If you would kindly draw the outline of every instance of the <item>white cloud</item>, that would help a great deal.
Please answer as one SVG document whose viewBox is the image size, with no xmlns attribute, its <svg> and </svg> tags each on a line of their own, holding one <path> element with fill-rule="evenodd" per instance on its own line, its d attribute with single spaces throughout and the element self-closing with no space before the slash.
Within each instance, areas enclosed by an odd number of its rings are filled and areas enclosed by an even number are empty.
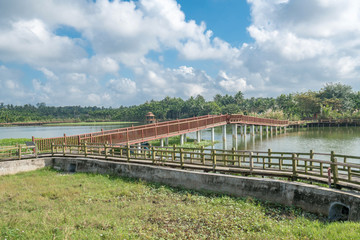
<svg viewBox="0 0 360 240">
<path fill-rule="evenodd" d="M 46 76 L 46 78 L 53 80 L 58 80 L 58 77 L 51 71 L 44 67 L 42 67 L 38 69 Z"/>
<path fill-rule="evenodd" d="M 244 92 L 244 91 L 253 89 L 253 86 L 251 85 L 247 85 L 246 79 L 242 78 L 233 77 L 229 77 L 224 71 L 220 71 L 218 77 L 219 81 L 219 85 L 223 88 L 228 92 L 233 93 L 240 91 Z"/>
<path fill-rule="evenodd" d="M 282 1 L 248 0 L 251 5 L 252 24 L 247 28 L 250 35 L 254 38 L 255 42 L 243 45 L 240 57 L 244 64 L 237 70 L 231 72 L 236 75 L 245 77 L 249 83 L 256 87 L 253 92 L 260 96 L 265 90 L 268 95 L 275 96 L 280 93 L 298 91 L 302 89 L 319 89 L 325 82 L 339 81 L 350 85 L 359 77 L 360 63 L 359 59 L 360 49 L 360 2 L 355 0 L 335 1 L 322 0 Z"/>
<path fill-rule="evenodd" d="M 111 90 L 121 95 L 125 95 L 126 97 L 135 93 L 136 93 L 137 88 L 136 86 L 136 82 L 133 81 L 127 78 L 123 78 L 121 79 L 112 79 L 108 81 L 107 87 Z"/>
<path fill-rule="evenodd" d="M 14 22 L 7 28 L 0 28 L 0 60 L 5 61 L 17 61 L 23 63 L 33 64 L 36 65 L 40 63 L 45 63 L 49 61 L 63 61 L 72 59 L 83 55 L 84 51 L 79 47 L 70 39 L 67 37 L 63 37 L 55 35 L 47 28 L 44 22 L 38 19 L 33 19 L 29 20 L 21 20 Z"/>
</svg>

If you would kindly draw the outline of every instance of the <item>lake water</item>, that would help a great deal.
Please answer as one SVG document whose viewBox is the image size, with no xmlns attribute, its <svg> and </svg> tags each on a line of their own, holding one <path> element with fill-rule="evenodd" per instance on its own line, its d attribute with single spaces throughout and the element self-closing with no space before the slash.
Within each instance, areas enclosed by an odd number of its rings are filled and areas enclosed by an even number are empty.
<svg viewBox="0 0 360 240">
<path fill-rule="evenodd" d="M 43 138 L 60 137 L 64 135 L 64 132 L 68 136 L 73 135 L 84 134 L 82 133 L 98 132 L 102 130 L 100 129 L 107 130 L 115 129 L 120 128 L 129 127 L 133 124 L 118 124 L 116 125 L 104 125 L 82 126 L 24 126 L 4 127 L 0 127 L 0 139 L 9 138 L 30 138 L 33 136 L 36 138 Z"/>
<path fill-rule="evenodd" d="M 283 133 L 275 135 L 265 134 L 261 136 L 258 134 L 253 137 L 248 134 L 245 138 L 238 135 L 238 144 L 237 148 L 240 150 L 263 150 L 272 149 L 272 151 L 303 152 L 308 152 L 311 150 L 318 153 L 329 153 L 333 151 L 338 154 L 342 154 L 360 156 L 360 127 L 332 127 L 318 128 L 306 128 L 298 130 L 287 130 L 287 133 Z M 221 149 L 223 146 L 221 128 L 217 128 L 215 132 L 215 140 L 219 141 L 220 143 L 215 144 L 214 148 Z M 227 136 L 226 149 L 230 149 L 233 147 L 232 140 L 231 128 L 228 126 Z M 204 130 L 201 138 L 211 140 L 211 130 Z M 193 138 L 195 138 L 195 134 L 188 134 Z"/>
<path fill-rule="evenodd" d="M 265 134 L 260 137 L 258 133 L 254 138 L 248 134 L 245 138 L 238 135 L 238 144 L 237 148 L 240 150 L 263 150 L 272 149 L 272 151 L 305 152 L 311 151 L 328 153 L 335 150 L 335 153 L 342 154 L 360 156 L 360 127 L 332 127 L 318 128 L 314 128 L 291 131 L 289 130 L 285 133 L 270 136 Z M 29 126 L 7 127 L 0 127 L 0 139 L 5 138 L 31 138 L 32 136 L 45 138 L 50 137 L 57 137 L 61 136 L 65 133 L 67 136 L 99 131 L 127 127 L 132 124 L 123 124 L 119 125 L 78 126 Z M 215 129 L 215 140 L 220 142 L 215 144 L 214 148 L 223 149 L 221 126 Z M 227 136 L 226 149 L 232 149 L 232 140 L 231 127 L 227 127 Z M 211 140 L 211 130 L 202 130 L 202 139 Z M 186 136 L 196 139 L 195 133 L 190 133 Z"/>
</svg>

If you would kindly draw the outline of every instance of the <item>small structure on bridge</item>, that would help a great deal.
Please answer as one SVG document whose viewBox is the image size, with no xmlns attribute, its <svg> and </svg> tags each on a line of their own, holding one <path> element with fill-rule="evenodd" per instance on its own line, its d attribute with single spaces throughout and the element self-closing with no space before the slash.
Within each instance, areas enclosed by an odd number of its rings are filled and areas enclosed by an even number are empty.
<svg viewBox="0 0 360 240">
<path fill-rule="evenodd" d="M 146 115 L 146 124 L 156 123 L 155 115 L 151 112 L 148 112 Z"/>
</svg>

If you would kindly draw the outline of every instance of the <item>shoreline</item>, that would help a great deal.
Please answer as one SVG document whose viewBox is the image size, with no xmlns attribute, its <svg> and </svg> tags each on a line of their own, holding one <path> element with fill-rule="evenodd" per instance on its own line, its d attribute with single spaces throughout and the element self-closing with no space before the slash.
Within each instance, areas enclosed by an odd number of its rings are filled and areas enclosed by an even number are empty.
<svg viewBox="0 0 360 240">
<path fill-rule="evenodd" d="M 51 122 L 24 122 L 4 123 L 0 123 L 0 127 L 8 127 L 15 126 L 13 127 L 20 126 L 80 126 L 103 125 L 108 125 L 127 124 L 135 124 L 140 122 L 121 122 L 103 121 L 87 122 L 67 121 L 53 121 Z"/>
</svg>

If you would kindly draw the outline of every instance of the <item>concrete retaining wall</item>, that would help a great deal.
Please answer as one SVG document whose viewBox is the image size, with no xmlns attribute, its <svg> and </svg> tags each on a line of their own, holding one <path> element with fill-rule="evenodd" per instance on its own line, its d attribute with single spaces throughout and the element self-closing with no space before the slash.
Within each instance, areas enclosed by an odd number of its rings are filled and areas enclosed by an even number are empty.
<svg viewBox="0 0 360 240">
<path fill-rule="evenodd" d="M 349 220 L 360 221 L 360 195 L 332 189 L 294 182 L 258 178 L 254 178 L 208 173 L 197 172 L 144 165 L 112 162 L 81 158 L 54 158 L 53 164 L 56 169 L 68 171 L 72 169 L 78 172 L 86 172 L 106 174 L 111 174 L 142 179 L 151 182 L 156 182 L 176 187 L 183 187 L 189 189 L 200 190 L 204 190 L 228 194 L 240 197 L 253 197 L 262 200 L 281 204 L 289 206 L 297 206 L 309 212 L 328 215 L 331 204 L 337 202 L 346 205 L 349 209 Z"/>
<path fill-rule="evenodd" d="M 24 172 L 31 171 L 46 167 L 47 166 L 52 166 L 52 159 L 46 158 L 39 158 L 35 159 L 26 159 L 22 160 L 4 161 L 0 161 L 0 176 L 3 175 L 15 174 L 20 172 Z"/>
<path fill-rule="evenodd" d="M 297 206 L 309 212 L 328 215 L 331 204 L 336 203 L 344 204 L 349 210 L 349 220 L 360 221 L 360 195 L 332 189 L 294 182 L 290 182 L 270 179 L 255 178 L 189 171 L 159 167 L 145 165 L 105 161 L 86 158 L 67 158 L 58 157 L 54 158 L 48 158 L 10 161 L 0 162 L 0 175 L 12 174 L 24 171 L 30 171 L 47 166 L 51 166 L 58 170 L 107 174 L 112 174 L 120 176 L 136 178 L 151 182 L 156 182 L 176 187 L 183 187 L 189 189 L 210 191 L 227 194 L 240 197 L 253 197 L 262 200 L 281 204 L 289 206 Z"/>
</svg>

